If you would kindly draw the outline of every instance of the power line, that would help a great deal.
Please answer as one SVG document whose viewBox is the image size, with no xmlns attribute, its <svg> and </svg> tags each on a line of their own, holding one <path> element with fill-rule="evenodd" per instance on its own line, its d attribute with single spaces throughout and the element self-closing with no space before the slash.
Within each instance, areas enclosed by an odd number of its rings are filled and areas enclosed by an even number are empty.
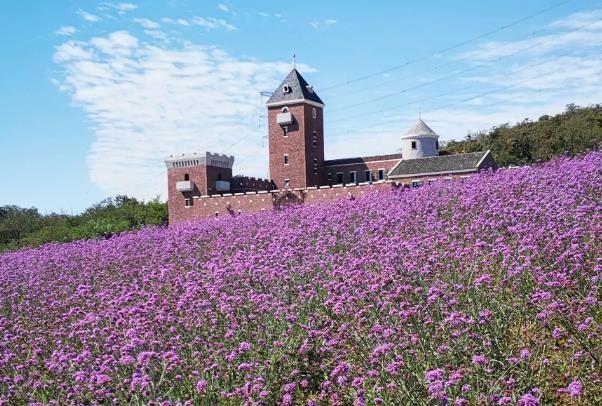
<svg viewBox="0 0 602 406">
<path fill-rule="evenodd" d="M 318 91 L 323 92 L 335 88 L 347 85 L 361 81 L 399 69 L 422 61 L 437 55 L 459 48 L 463 46 L 482 39 L 534 18 L 575 0 L 564 0 L 532 14 L 495 29 L 473 37 L 458 43 L 428 54 L 382 70 L 368 74 L 336 84 L 318 89 Z"/>
<path fill-rule="evenodd" d="M 441 93 L 414 101 L 377 110 L 361 114 L 356 114 L 352 116 L 351 120 L 352 120 L 388 111 L 434 99 L 469 88 L 468 86 L 463 88 L 457 89 Z M 426 86 L 457 75 L 462 72 L 470 71 L 489 65 L 487 64 L 482 64 L 442 77 L 405 89 L 400 92 L 397 92 L 376 98 L 379 100 L 395 95 L 406 93 L 407 91 Z M 549 42 L 553 40 L 545 39 L 545 40 L 537 42 L 529 46 L 516 51 L 512 53 L 497 58 L 495 62 L 515 55 Z M 601 21 L 602 21 L 602 18 L 590 22 L 570 31 L 566 31 L 567 33 L 576 32 Z M 378 100 L 373 99 L 366 101 L 347 106 L 348 108 L 373 102 Z M 345 117 L 342 117 L 328 123 L 334 123 L 350 119 Z M 524 70 L 525 68 L 517 70 L 517 72 Z"/>
<path fill-rule="evenodd" d="M 400 78 L 394 78 L 379 83 L 367 86 L 362 87 L 358 89 L 351 89 L 351 90 L 335 94 L 338 96 L 355 94 L 381 87 L 395 82 L 399 82 Z M 435 71 L 448 66 L 453 65 L 472 58 L 472 55 L 468 54 L 460 58 L 441 64 L 435 66 L 431 68 L 426 71 L 427 72 Z M 545 27 L 534 31 L 525 36 L 521 36 L 513 41 L 524 40 L 535 36 L 549 29 L 549 27 Z M 531 48 L 529 47 L 519 50 L 521 52 Z M 592 23 L 590 23 L 576 29 L 578 30 Z M 505 57 L 512 56 L 512 54 L 503 56 Z"/>
<path fill-rule="evenodd" d="M 449 103 L 427 110 L 426 113 L 437 111 L 446 108 L 455 106 L 490 94 L 509 89 L 533 79 L 528 77 L 527 79 L 516 82 L 510 85 L 488 90 L 458 101 Z M 376 127 L 376 125 L 380 125 L 399 120 L 398 118 L 396 119 L 389 119 L 380 121 L 370 126 L 359 130 L 353 130 L 357 132 L 365 131 Z M 510 75 L 548 63 L 550 62 L 547 60 L 540 63 L 526 66 L 510 73 Z M 572 67 L 564 65 L 562 69 L 554 69 L 538 76 L 541 77 L 546 76 L 558 72 L 571 69 Z M 557 58 L 567 56 L 576 52 L 579 50 L 574 50 L 558 55 Z M 335 133 L 334 136 L 350 133 L 350 130 L 338 133 Z M 494 105 L 499 103 L 504 100 L 491 104 Z M 602 58 L 598 59 L 602 60 Z"/>
<path fill-rule="evenodd" d="M 479 64 L 474 66 L 459 70 L 453 73 L 403 89 L 403 90 L 390 93 L 371 99 L 366 100 L 331 110 L 331 112 L 335 112 L 373 103 L 379 101 L 402 94 L 451 78 L 460 74 L 476 70 L 490 65 L 491 61 Z M 499 61 L 516 55 L 534 48 L 551 41 L 548 39 L 544 39 L 524 48 L 520 49 L 509 54 L 498 57 L 493 61 Z M 574 30 L 566 31 L 567 33 L 579 31 L 589 26 L 602 20 L 601 18 L 583 25 Z"/>
</svg>

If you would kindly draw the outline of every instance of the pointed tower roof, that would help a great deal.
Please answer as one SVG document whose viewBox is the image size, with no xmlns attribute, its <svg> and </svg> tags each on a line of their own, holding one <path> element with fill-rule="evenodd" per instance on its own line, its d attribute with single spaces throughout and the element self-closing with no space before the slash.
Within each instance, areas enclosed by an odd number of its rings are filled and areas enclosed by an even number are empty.
<svg viewBox="0 0 602 406">
<path fill-rule="evenodd" d="M 407 138 L 420 136 L 429 137 L 434 137 L 438 138 L 439 137 L 422 119 L 418 119 L 416 123 L 402 138 Z"/>
<path fill-rule="evenodd" d="M 292 70 L 274 92 L 270 99 L 266 103 L 267 107 L 288 104 L 294 102 L 308 101 L 314 103 L 324 106 L 323 102 L 313 89 L 294 67 Z"/>
</svg>

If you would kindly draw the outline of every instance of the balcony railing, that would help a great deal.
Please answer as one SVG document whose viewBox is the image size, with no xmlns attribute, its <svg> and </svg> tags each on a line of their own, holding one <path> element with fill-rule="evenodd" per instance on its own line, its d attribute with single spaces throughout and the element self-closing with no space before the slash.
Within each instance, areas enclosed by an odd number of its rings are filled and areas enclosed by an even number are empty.
<svg viewBox="0 0 602 406">
<path fill-rule="evenodd" d="M 195 186 L 193 182 L 191 181 L 179 181 L 177 182 L 176 183 L 176 190 L 179 192 L 189 192 L 193 191 Z"/>
</svg>

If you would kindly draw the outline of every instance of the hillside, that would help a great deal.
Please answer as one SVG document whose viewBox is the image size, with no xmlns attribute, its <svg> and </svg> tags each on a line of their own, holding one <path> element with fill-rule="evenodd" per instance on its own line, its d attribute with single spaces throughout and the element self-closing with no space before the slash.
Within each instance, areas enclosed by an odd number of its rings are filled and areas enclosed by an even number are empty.
<svg viewBox="0 0 602 406">
<path fill-rule="evenodd" d="M 416 189 L 367 195 L 359 199 L 161 228 L 148 228 L 107 239 L 48 245 L 0 255 L 0 403 L 21 404 L 31 402 L 141 404 L 191 400 L 196 404 L 421 404 L 446 402 L 456 404 L 601 404 L 600 365 L 600 293 L 602 209 L 602 153 L 593 152 L 577 158 L 560 158 L 539 166 L 481 174 L 463 182 L 438 182 Z"/>
<path fill-rule="evenodd" d="M 459 153 L 492 150 L 498 163 L 503 166 L 512 165 L 520 165 L 542 161 L 547 161 L 553 157 L 567 153 L 572 155 L 591 149 L 596 149 L 602 142 L 602 105 L 596 105 L 588 107 L 581 107 L 570 104 L 563 113 L 552 116 L 545 115 L 534 121 L 527 119 L 515 125 L 504 124 L 493 128 L 491 130 L 468 135 L 464 140 L 447 142 L 442 151 L 449 153 Z"/>
</svg>

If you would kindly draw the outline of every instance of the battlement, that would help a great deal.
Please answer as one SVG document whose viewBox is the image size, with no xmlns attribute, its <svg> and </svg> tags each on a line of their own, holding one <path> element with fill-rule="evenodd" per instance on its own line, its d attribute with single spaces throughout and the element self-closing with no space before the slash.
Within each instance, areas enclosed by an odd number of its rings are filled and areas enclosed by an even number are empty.
<svg viewBox="0 0 602 406">
<path fill-rule="evenodd" d="M 207 152 L 176 155 L 171 155 L 165 158 L 164 161 L 168 169 L 171 169 L 200 166 L 212 166 L 232 169 L 234 161 L 234 156 L 216 153 Z"/>
</svg>

